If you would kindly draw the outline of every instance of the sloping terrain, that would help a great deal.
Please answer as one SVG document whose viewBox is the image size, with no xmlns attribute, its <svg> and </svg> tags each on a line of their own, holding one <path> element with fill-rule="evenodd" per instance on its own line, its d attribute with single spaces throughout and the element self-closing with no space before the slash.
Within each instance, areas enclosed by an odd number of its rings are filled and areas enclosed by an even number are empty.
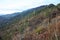
<svg viewBox="0 0 60 40">
<path fill-rule="evenodd" d="M 60 24 L 60 4 L 59 4 L 55 6 L 56 5 L 50 4 L 50 5 L 46 6 L 43 7 L 43 8 L 41 9 L 41 7 L 35 8 L 32 11 L 30 10 L 29 11 L 22 12 L 23 14 L 19 14 L 19 15 L 12 17 L 12 19 L 10 19 L 11 20 L 11 22 L 8 21 L 7 25 L 6 24 L 3 25 L 3 27 L 0 28 L 0 40 L 59 40 L 60 39 L 60 29 L 59 28 L 60 28 L 60 25 L 59 24 Z M 1 25 L 0 25 L 1 26 Z M 5 26 L 5 27 L 4 27 Z"/>
</svg>

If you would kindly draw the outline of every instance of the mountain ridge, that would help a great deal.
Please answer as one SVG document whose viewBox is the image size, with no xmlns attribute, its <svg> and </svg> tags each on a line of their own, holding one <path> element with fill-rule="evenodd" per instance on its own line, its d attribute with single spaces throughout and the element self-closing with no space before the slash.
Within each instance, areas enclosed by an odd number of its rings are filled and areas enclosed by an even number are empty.
<svg viewBox="0 0 60 40">
<path fill-rule="evenodd" d="M 37 40 L 38 39 L 38 40 L 51 40 L 52 39 L 53 40 L 59 39 L 60 37 L 59 37 L 60 35 L 59 34 L 60 34 L 60 32 L 59 29 L 58 29 L 60 26 L 58 25 L 58 27 L 57 28 L 55 27 L 56 25 L 55 23 L 56 23 L 56 19 L 59 20 L 59 21 L 57 22 L 57 24 L 60 24 L 60 23 L 58 23 L 60 21 L 60 10 L 59 10 L 60 8 L 59 7 L 60 7 L 60 5 L 54 5 L 54 4 L 50 4 L 50 5 L 42 7 L 42 8 L 39 7 L 30 11 L 29 9 L 28 11 L 25 11 L 18 15 L 17 16 L 15 16 L 10 19 L 9 19 L 10 21 L 8 21 L 8 23 L 6 24 L 5 22 L 2 26 L 4 26 L 0 29 L 0 39 L 3 39 L 3 40 Z M 55 30 L 56 28 L 58 31 Z M 56 32 L 56 35 L 55 35 L 55 32 Z M 22 13 L 24 13 L 22 14 Z M 59 32 L 57 33 L 57 32 Z M 50 36 L 50 35 L 52 35 Z M 0 25 L 1 26 L 1 25 Z M 54 30 L 55 30 L 55 31 Z M 56 36 L 57 35 L 57 36 Z M 51 38 L 50 37 L 51 37 Z"/>
</svg>

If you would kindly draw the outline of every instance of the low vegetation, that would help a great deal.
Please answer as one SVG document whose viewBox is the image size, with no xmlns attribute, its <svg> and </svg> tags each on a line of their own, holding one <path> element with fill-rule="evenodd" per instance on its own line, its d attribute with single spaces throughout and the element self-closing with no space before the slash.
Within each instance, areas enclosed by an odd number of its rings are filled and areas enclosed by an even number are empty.
<svg viewBox="0 0 60 40">
<path fill-rule="evenodd" d="M 60 29 L 59 28 L 60 28 L 60 25 L 59 24 L 60 24 L 60 4 L 57 5 L 52 4 L 44 6 L 44 7 L 42 6 L 44 8 L 40 9 L 39 7 L 38 8 L 34 8 L 29 10 L 29 11 L 26 12 L 25 10 L 26 14 L 24 16 L 23 15 L 19 15 L 12 18 L 13 19 L 11 22 L 8 22 L 7 26 L 6 24 L 4 24 L 5 27 L 2 27 L 2 29 L 0 29 L 0 40 L 60 40 Z M 23 16 L 23 17 L 20 18 L 20 16 Z M 24 14 L 24 12 L 22 12 Z M 27 14 L 27 15 L 26 15 Z"/>
</svg>

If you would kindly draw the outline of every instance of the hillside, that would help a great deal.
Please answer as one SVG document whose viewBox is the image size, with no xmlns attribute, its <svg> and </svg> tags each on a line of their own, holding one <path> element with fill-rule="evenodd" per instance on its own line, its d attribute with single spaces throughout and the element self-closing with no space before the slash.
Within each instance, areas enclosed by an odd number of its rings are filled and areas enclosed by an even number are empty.
<svg viewBox="0 0 60 40">
<path fill-rule="evenodd" d="M 30 9 L 22 12 L 18 12 L 18 13 L 12 14 L 10 15 L 8 18 L 6 18 L 7 16 L 4 16 L 4 17 L 2 16 L 0 18 L 3 18 L 0 20 L 0 40 L 60 40 L 60 25 L 59 24 L 60 24 L 60 4 L 57 5 L 51 4 L 50 5 L 44 5 L 44 6 L 41 6 L 36 8 Z M 11 15 L 12 15 L 12 16 Z M 11 17 L 10 17 L 11 16 Z M 4 18 L 5 17 L 5 18 Z M 1 20 L 2 20 L 2 21 Z M 6 20 L 6 21 L 5 21 Z M 4 22 L 3 22 L 4 21 Z"/>
<path fill-rule="evenodd" d="M 26 10 L 27 11 L 13 13 L 13 14 L 1 15 L 0 18 L 1 19 L 0 22 L 0 26 L 3 27 L 6 25 L 9 25 L 13 23 L 14 23 L 14 20 L 16 22 L 22 20 L 27 17 L 27 16 L 32 15 L 33 11 L 37 11 L 43 9 L 45 6 L 46 8 L 46 5 L 42 5 L 44 6 L 41 6 L 34 8 Z M 2 21 L 1 22 L 1 20 L 2 20 Z M 2 25 L 2 23 L 3 23 L 3 24 Z M 7 23 L 8 23 L 9 24 L 7 24 Z"/>
</svg>

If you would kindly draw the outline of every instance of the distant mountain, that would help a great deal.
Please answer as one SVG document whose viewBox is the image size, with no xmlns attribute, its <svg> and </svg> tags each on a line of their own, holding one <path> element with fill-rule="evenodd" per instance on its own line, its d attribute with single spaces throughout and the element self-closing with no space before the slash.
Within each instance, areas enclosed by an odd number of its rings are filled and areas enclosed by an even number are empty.
<svg viewBox="0 0 60 40">
<path fill-rule="evenodd" d="M 60 28 L 59 30 L 60 26 L 59 23 L 60 25 L 60 4 L 56 5 L 52 4 L 49 5 L 45 5 L 34 8 L 26 10 L 22 12 L 17 12 L 12 14 L 4 15 L 0 16 L 0 39 L 7 40 L 52 40 L 59 39 L 60 40 Z M 57 20 L 56 21 L 56 19 L 57 19 Z M 57 25 L 56 26 L 56 24 L 57 24 Z"/>
<path fill-rule="evenodd" d="M 23 15 L 24 16 L 30 13 L 39 9 L 39 10 L 47 6 L 45 5 L 43 6 L 42 6 L 30 9 L 26 10 L 22 12 L 18 12 L 10 14 L 4 15 L 0 15 L 0 16 L 8 19 L 9 18 L 14 17 L 18 15 Z"/>
<path fill-rule="evenodd" d="M 4 26 L 3 25 L 3 24 L 6 25 L 4 24 L 8 25 L 6 24 L 15 20 L 21 20 L 19 19 L 23 18 L 34 11 L 40 10 L 44 8 L 45 7 L 47 6 L 45 5 L 43 6 L 42 6 L 35 8 L 29 9 L 25 11 L 21 12 L 17 12 L 12 14 L 2 15 L 0 17 L 1 21 L 0 19 L 0 27 Z M 1 25 L 2 23 L 2 26 Z"/>
</svg>

